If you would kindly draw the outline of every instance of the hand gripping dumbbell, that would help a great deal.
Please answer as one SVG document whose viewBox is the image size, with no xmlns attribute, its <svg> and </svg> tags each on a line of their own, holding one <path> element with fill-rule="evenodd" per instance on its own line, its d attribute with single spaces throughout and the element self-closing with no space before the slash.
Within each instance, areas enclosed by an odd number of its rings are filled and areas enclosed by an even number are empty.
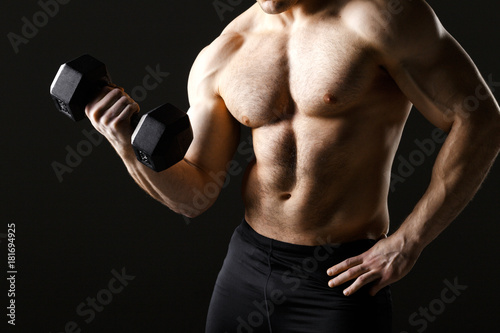
<svg viewBox="0 0 500 333">
<path fill-rule="evenodd" d="M 165 170 L 183 159 L 193 139 L 193 134 L 190 122 L 186 113 L 169 104 L 164 104 L 143 115 L 140 119 L 136 114 L 131 118 L 131 124 L 135 129 L 132 135 L 132 146 L 138 160 L 145 165 L 158 172 Z M 75 121 L 83 120 L 86 116 L 85 111 L 86 105 L 99 93 L 104 86 L 114 86 L 104 64 L 96 59 L 88 55 L 84 55 L 61 66 L 51 85 L 50 92 L 58 110 Z"/>
</svg>

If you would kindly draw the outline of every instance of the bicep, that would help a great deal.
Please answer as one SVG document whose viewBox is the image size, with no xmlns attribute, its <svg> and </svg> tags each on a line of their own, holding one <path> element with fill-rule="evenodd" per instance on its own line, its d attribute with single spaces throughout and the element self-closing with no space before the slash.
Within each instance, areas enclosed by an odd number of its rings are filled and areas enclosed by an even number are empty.
<svg viewBox="0 0 500 333">
<path fill-rule="evenodd" d="M 185 157 L 185 160 L 206 172 L 219 173 L 226 170 L 227 165 L 232 158 L 239 142 L 240 130 L 239 124 L 232 116 L 227 109 L 223 100 L 217 93 L 216 74 L 207 58 L 210 58 L 210 54 L 204 50 L 195 62 L 191 71 L 188 88 L 190 107 L 188 114 L 193 130 L 193 141 Z"/>
<path fill-rule="evenodd" d="M 213 99 L 203 99 L 191 106 L 188 112 L 194 135 L 193 141 L 185 157 L 186 160 L 207 173 L 218 173 L 226 170 L 227 165 L 233 157 L 239 142 L 240 129 L 239 125 L 227 110 L 223 101 L 218 97 Z"/>
</svg>

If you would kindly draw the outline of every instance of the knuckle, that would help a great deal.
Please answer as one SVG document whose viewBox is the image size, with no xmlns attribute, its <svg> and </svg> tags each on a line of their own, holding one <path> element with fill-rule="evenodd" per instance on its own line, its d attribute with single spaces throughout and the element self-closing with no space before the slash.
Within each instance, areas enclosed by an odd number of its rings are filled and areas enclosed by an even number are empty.
<svg viewBox="0 0 500 333">
<path fill-rule="evenodd" d="M 361 274 L 365 272 L 366 271 L 364 267 L 362 266 L 357 266 L 352 268 L 348 271 L 352 274 L 350 275 L 356 276 Z"/>
<path fill-rule="evenodd" d="M 127 104 L 131 104 L 131 103 L 128 97 L 124 95 L 121 95 L 120 99 L 119 97 L 119 101 Z"/>
<path fill-rule="evenodd" d="M 117 88 L 111 88 L 111 89 L 110 93 L 114 95 L 123 95 L 123 91 L 121 89 Z"/>
<path fill-rule="evenodd" d="M 109 126 L 113 131 L 118 132 L 122 131 L 125 127 L 126 126 L 130 126 L 128 125 L 129 121 L 128 118 L 122 117 L 117 117 L 110 121 Z"/>
<path fill-rule="evenodd" d="M 108 127 L 112 132 L 115 137 L 117 132 L 118 133 L 120 128 L 119 124 L 115 121 L 109 123 Z"/>
<path fill-rule="evenodd" d="M 358 278 L 360 282 L 366 282 L 368 280 L 369 276 L 365 274 L 360 276 L 358 277 L 360 278 Z"/>
<path fill-rule="evenodd" d="M 126 96 L 121 96 L 117 101 L 115 104 L 117 106 L 121 108 L 125 108 L 126 106 L 130 104 L 130 102 Z"/>
<path fill-rule="evenodd" d="M 104 109 L 100 119 L 100 123 L 105 126 L 108 127 L 111 125 L 114 119 L 114 113 L 112 109 L 106 109 L 105 111 Z"/>
<path fill-rule="evenodd" d="M 91 114 L 91 110 L 90 106 L 87 105 L 85 108 L 85 113 L 88 118 L 90 118 Z"/>
<path fill-rule="evenodd" d="M 352 269 L 348 270 L 344 273 L 346 275 L 343 275 L 349 279 L 352 279 L 357 276 L 357 273 Z"/>
<path fill-rule="evenodd" d="M 140 111 L 140 107 L 138 103 L 134 101 L 132 105 L 133 106 L 133 110 L 136 112 L 139 112 Z"/>
<path fill-rule="evenodd" d="M 361 273 L 366 271 L 367 270 L 365 266 L 362 265 L 358 265 L 360 266 L 356 266 L 354 269 L 357 271 L 355 272 Z"/>
<path fill-rule="evenodd" d="M 118 100 L 122 94 L 120 90 L 116 88 L 112 89 L 111 89 L 108 87 L 106 87 L 104 93 L 103 99 L 112 100 Z"/>
<path fill-rule="evenodd" d="M 113 87 L 109 86 L 104 86 L 101 91 L 105 93 L 106 94 L 108 94 L 114 90 L 116 90 Z"/>
<path fill-rule="evenodd" d="M 355 270 L 351 269 L 352 270 L 348 270 L 346 273 L 346 277 L 350 279 L 351 278 L 355 277 L 357 274 L 357 272 Z"/>
<path fill-rule="evenodd" d="M 92 121 L 96 123 L 98 123 L 100 119 L 100 113 L 101 110 L 97 108 L 91 108 L 93 109 L 89 109 L 89 111 L 88 118 Z"/>
</svg>

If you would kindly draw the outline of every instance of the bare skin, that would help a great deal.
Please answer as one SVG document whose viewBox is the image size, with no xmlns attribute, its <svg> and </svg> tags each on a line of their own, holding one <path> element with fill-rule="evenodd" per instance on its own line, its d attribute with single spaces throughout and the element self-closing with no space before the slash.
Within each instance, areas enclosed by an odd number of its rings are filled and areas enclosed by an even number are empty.
<svg viewBox="0 0 500 333">
<path fill-rule="evenodd" d="M 125 163 L 132 177 L 153 197 L 175 211 L 191 217 L 199 215 L 217 199 L 210 197 L 210 204 L 200 207 L 193 198 L 207 185 L 215 183 L 212 175 L 225 172 L 238 144 L 240 123 L 251 128 L 256 158 L 247 168 L 242 191 L 247 222 L 260 234 L 285 242 L 307 245 L 348 242 L 359 239 L 381 239 L 368 251 L 328 269 L 331 287 L 353 280 L 344 293 L 348 296 L 370 282 L 372 295 L 408 273 L 425 247 L 447 227 L 477 191 L 499 151 L 500 115 L 498 104 L 468 56 L 442 26 L 426 3 L 420 0 L 402 0 L 397 11 L 389 0 L 258 0 L 256 4 L 229 25 L 215 41 L 201 52 L 193 66 L 189 81 L 190 116 L 195 138 L 184 160 L 158 175 L 137 162 L 130 146 L 129 118 L 139 107 L 123 90 L 108 88 L 87 107 L 87 113 L 96 128 L 107 137 Z M 429 188 L 401 227 L 388 238 L 389 220 L 387 204 L 391 165 L 412 104 L 433 124 L 450 133 L 435 163 Z M 482 96 L 479 108 L 473 112 L 464 111 L 463 103 L 467 96 L 475 96 L 479 88 Z"/>
</svg>

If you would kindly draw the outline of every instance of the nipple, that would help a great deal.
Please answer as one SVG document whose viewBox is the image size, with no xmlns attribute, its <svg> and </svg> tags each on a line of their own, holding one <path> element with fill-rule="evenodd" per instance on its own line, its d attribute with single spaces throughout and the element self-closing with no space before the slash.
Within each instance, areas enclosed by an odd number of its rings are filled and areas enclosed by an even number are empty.
<svg viewBox="0 0 500 333">
<path fill-rule="evenodd" d="M 249 126 L 250 122 L 249 118 L 247 116 L 243 116 L 242 119 L 244 125 Z"/>
<path fill-rule="evenodd" d="M 324 95 L 323 99 L 326 104 L 336 104 L 338 100 L 337 99 L 333 94 L 328 94 L 328 93 Z"/>
</svg>

